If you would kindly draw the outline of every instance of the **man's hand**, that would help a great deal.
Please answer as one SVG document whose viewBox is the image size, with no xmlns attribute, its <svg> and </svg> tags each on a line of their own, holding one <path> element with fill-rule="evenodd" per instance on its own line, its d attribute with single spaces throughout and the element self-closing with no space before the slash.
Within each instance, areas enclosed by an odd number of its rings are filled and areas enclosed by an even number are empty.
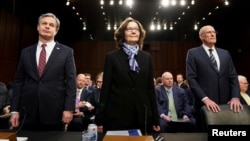
<svg viewBox="0 0 250 141">
<path fill-rule="evenodd" d="M 73 112 L 69 111 L 63 111 L 62 122 L 66 124 L 69 124 L 73 118 Z"/>
<path fill-rule="evenodd" d="M 12 113 L 11 116 L 10 121 L 12 129 L 13 128 L 15 128 L 19 126 L 19 113 Z"/>
<path fill-rule="evenodd" d="M 219 112 L 221 110 L 218 104 L 211 100 L 212 99 L 206 98 L 203 102 L 206 106 L 209 111 L 211 110 L 213 112 Z"/>
<path fill-rule="evenodd" d="M 239 112 L 243 110 L 243 106 L 240 102 L 239 98 L 232 98 L 228 103 L 230 106 L 230 110 L 234 110 L 233 111 L 238 113 Z"/>
</svg>

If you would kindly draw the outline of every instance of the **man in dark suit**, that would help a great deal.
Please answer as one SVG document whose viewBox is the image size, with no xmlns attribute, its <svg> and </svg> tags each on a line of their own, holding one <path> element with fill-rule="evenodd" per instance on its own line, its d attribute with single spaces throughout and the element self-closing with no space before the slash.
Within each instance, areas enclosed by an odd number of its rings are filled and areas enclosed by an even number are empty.
<svg viewBox="0 0 250 141">
<path fill-rule="evenodd" d="M 174 85 L 173 81 L 173 77 L 172 73 L 168 72 L 164 72 L 162 75 L 162 85 L 158 87 L 155 88 L 156 92 L 156 96 L 158 111 L 161 118 L 160 117 L 161 132 L 188 132 L 195 131 L 196 127 L 195 122 L 195 120 L 192 114 L 192 107 L 189 105 L 187 97 L 185 90 Z M 172 94 L 173 100 L 173 104 L 170 99 L 169 94 Z M 174 119 L 174 118 L 173 114 L 176 113 L 177 119 Z M 174 122 L 180 120 L 184 122 Z M 174 107 L 173 109 L 170 107 Z M 169 93 L 166 92 L 169 91 Z"/>
<path fill-rule="evenodd" d="M 55 36 L 59 30 L 60 22 L 58 18 L 52 13 L 41 14 L 38 20 L 37 28 L 39 35 L 39 39 L 38 43 L 23 49 L 21 53 L 13 85 L 13 91 L 11 105 L 11 117 L 10 121 L 13 128 L 19 127 L 20 123 L 24 123 L 23 129 L 31 130 L 63 130 L 63 123 L 67 124 L 71 122 L 75 108 L 76 80 L 76 71 L 74 57 L 72 48 L 69 47 L 54 41 Z"/>
<path fill-rule="evenodd" d="M 188 50 L 186 64 L 186 74 L 189 85 L 196 99 L 195 102 L 195 110 L 198 115 L 196 119 L 200 121 L 200 129 L 201 127 L 201 121 L 200 110 L 201 106 L 206 105 L 207 109 L 213 112 L 220 112 L 219 104 L 229 104 L 230 108 L 235 112 L 240 112 L 243 108 L 243 107 L 239 100 L 240 94 L 239 86 L 238 82 L 237 73 L 233 63 L 233 61 L 229 52 L 223 49 L 215 47 L 216 39 L 216 32 L 213 26 L 207 25 L 201 28 L 199 32 L 199 36 L 202 42 L 201 46 L 194 48 Z"/>
<path fill-rule="evenodd" d="M 82 131 L 87 130 L 88 124 L 92 123 L 91 122 L 90 118 L 95 115 L 94 98 L 94 92 L 86 88 L 85 84 L 86 82 L 85 75 L 80 73 L 80 74 L 77 75 L 76 86 L 77 91 L 76 94 L 76 106 L 74 115 L 73 119 L 69 125 L 68 127 L 68 131 Z"/>
<path fill-rule="evenodd" d="M 184 83 L 184 79 L 182 74 L 177 74 L 176 76 L 177 86 L 186 90 L 188 87 L 188 85 Z"/>
</svg>

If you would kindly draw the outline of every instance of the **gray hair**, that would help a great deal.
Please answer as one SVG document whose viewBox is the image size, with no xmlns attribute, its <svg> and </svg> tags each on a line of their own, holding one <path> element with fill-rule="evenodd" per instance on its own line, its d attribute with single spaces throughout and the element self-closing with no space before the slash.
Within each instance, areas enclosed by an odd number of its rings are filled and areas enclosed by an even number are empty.
<svg viewBox="0 0 250 141">
<path fill-rule="evenodd" d="M 241 81 L 245 79 L 247 79 L 247 77 L 242 75 L 238 75 L 238 80 Z"/>
<path fill-rule="evenodd" d="M 206 25 L 202 27 L 201 27 L 199 31 L 199 35 L 203 34 L 205 29 L 208 27 L 210 27 L 214 28 L 214 27 L 210 25 Z"/>
<path fill-rule="evenodd" d="M 56 21 L 56 25 L 57 23 L 56 27 L 57 31 L 59 30 L 60 26 L 60 21 L 55 14 L 51 13 L 44 13 L 46 14 L 42 14 L 38 19 L 38 25 L 40 23 L 42 18 L 47 17 L 51 17 L 55 19 Z"/>
</svg>

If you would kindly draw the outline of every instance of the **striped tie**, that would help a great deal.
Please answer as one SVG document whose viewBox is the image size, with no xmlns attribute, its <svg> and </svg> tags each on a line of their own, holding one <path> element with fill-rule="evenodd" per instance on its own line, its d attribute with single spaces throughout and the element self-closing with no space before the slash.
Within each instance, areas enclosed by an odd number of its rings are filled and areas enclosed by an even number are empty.
<svg viewBox="0 0 250 141">
<path fill-rule="evenodd" d="M 41 46 L 42 48 L 39 59 L 39 63 L 38 68 L 39 76 L 41 77 L 42 74 L 46 65 L 46 52 L 45 48 L 47 45 L 46 44 L 42 44 Z"/>
<path fill-rule="evenodd" d="M 209 49 L 210 55 L 209 57 L 212 62 L 212 63 L 216 70 L 218 70 L 217 63 L 214 56 L 212 52 L 213 50 L 214 49 Z"/>
</svg>

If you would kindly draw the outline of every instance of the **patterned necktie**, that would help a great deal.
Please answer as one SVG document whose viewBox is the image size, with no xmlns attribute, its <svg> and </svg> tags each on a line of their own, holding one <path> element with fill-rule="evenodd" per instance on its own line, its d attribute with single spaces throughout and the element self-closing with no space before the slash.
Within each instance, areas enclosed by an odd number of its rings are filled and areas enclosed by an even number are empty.
<svg viewBox="0 0 250 141">
<path fill-rule="evenodd" d="M 173 94 L 172 95 L 171 91 L 167 90 L 167 94 L 169 103 L 169 110 L 168 117 L 169 115 L 172 119 L 173 120 L 177 120 L 178 119 L 175 107 L 174 103 Z"/>
<path fill-rule="evenodd" d="M 216 70 L 218 70 L 217 62 L 216 61 L 214 56 L 212 52 L 213 50 L 214 49 L 209 49 L 210 55 L 209 57 L 212 62 L 212 63 Z"/>
<path fill-rule="evenodd" d="M 80 101 L 80 91 L 81 90 L 77 89 L 76 98 L 76 105 L 78 105 Z M 78 112 L 79 112 L 79 108 L 76 108 L 75 111 Z"/>
<path fill-rule="evenodd" d="M 46 65 L 46 52 L 45 47 L 48 45 L 45 44 L 43 44 L 41 45 L 42 49 L 40 53 L 39 62 L 38 68 L 39 76 L 41 76 L 43 72 Z"/>
</svg>

